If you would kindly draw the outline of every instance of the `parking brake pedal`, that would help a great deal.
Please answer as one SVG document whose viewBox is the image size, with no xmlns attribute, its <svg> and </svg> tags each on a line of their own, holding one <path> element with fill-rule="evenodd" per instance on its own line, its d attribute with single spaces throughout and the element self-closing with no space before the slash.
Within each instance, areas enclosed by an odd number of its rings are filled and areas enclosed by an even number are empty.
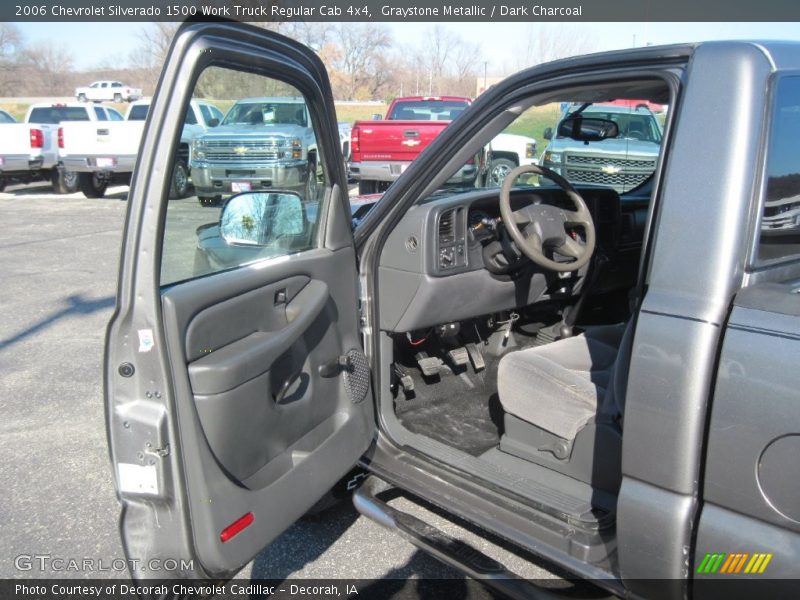
<svg viewBox="0 0 800 600">
<path fill-rule="evenodd" d="M 447 358 L 454 367 L 459 367 L 467 365 L 469 362 L 469 355 L 467 349 L 463 347 L 450 350 L 447 354 Z"/>
<path fill-rule="evenodd" d="M 393 367 L 394 374 L 397 380 L 399 385 L 403 390 L 406 395 L 413 395 L 415 390 L 414 382 L 410 374 L 398 364 L 394 364 Z"/>
<path fill-rule="evenodd" d="M 465 348 L 472 363 L 475 373 L 485 369 L 485 362 L 481 352 L 475 343 L 467 343 Z"/>
<path fill-rule="evenodd" d="M 438 357 L 430 357 L 424 352 L 420 352 L 415 355 L 415 358 L 420 369 L 425 377 L 432 377 L 440 375 L 440 369 L 443 363 Z"/>
</svg>

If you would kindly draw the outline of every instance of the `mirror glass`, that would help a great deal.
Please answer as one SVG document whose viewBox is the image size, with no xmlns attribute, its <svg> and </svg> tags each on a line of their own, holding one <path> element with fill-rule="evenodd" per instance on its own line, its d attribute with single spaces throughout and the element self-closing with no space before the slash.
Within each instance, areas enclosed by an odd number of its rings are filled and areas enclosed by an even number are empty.
<svg viewBox="0 0 800 600">
<path fill-rule="evenodd" d="M 616 123 L 610 120 L 595 118 L 585 118 L 581 116 L 575 116 L 563 119 L 558 126 L 558 136 L 580 141 L 598 141 L 617 137 L 619 133 L 619 129 Z"/>
<path fill-rule="evenodd" d="M 305 234 L 307 222 L 301 197 L 297 193 L 287 192 L 246 192 L 231 197 L 223 208 L 220 220 L 220 234 L 226 243 L 239 245 L 270 246 L 283 239 Z"/>
</svg>

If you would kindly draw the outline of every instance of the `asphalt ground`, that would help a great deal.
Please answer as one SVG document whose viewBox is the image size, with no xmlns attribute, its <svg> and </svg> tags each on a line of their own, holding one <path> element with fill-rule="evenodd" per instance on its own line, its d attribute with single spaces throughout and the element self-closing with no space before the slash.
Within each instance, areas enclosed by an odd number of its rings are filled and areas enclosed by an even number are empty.
<svg viewBox="0 0 800 600">
<path fill-rule="evenodd" d="M 8 187 L 0 196 L 1 229 L 0 234 L 0 329 L 0 451 L 2 455 L 2 500 L 0 504 L 0 578 L 124 578 L 128 573 L 107 566 L 124 555 L 118 537 L 118 509 L 106 443 L 102 382 L 102 364 L 105 327 L 113 309 L 121 236 L 127 203 L 127 187 L 110 187 L 104 199 L 86 199 L 82 194 L 54 195 L 48 183 Z M 314 517 L 309 517 L 292 526 L 240 573 L 238 578 L 301 579 L 352 578 L 378 580 L 464 579 L 461 575 L 356 512 L 348 501 Z M 429 509 L 426 517 L 436 525 L 474 543 L 524 577 L 542 579 L 555 577 L 547 567 L 501 547 L 487 543 L 472 530 L 465 530 Z M 212 221 L 219 209 L 202 209 L 192 197 L 175 206 L 176 211 Z M 56 558 L 94 561 L 94 568 L 75 571 L 54 568 Z M 408 583 L 391 588 L 408 592 Z M 476 597 L 473 588 L 463 597 Z"/>
</svg>

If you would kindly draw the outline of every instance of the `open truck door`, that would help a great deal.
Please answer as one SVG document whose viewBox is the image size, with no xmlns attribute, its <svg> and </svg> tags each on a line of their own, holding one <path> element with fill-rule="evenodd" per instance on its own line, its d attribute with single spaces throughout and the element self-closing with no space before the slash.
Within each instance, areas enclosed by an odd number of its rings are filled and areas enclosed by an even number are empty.
<svg viewBox="0 0 800 600">
<path fill-rule="evenodd" d="M 131 187 L 121 259 L 116 310 L 108 328 L 105 361 L 107 431 L 122 510 L 120 528 L 126 554 L 130 560 L 174 559 L 182 572 L 131 573 L 137 577 L 224 577 L 232 575 L 321 498 L 355 463 L 372 442 L 375 431 L 370 375 L 359 337 L 358 284 L 346 180 L 331 90 L 324 65 L 310 49 L 272 32 L 245 25 L 210 23 L 184 25 L 173 42 L 148 118 Z M 202 207 L 194 198 L 169 201 L 170 179 L 178 151 L 184 115 L 192 96 L 234 102 L 243 97 L 303 98 L 318 142 L 313 157 L 298 150 L 287 109 L 276 102 L 274 118 L 288 121 L 281 130 L 263 122 L 242 126 L 238 142 L 211 138 L 191 148 L 192 169 L 213 153 L 239 181 L 219 208 Z M 278 166 L 274 179 L 253 181 L 248 164 L 257 157 L 274 160 Z"/>
</svg>

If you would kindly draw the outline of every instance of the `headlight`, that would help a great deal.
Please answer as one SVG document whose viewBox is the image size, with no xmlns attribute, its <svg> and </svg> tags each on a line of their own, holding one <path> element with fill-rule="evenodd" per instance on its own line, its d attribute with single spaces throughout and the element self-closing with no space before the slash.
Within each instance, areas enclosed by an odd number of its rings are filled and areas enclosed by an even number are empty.
<svg viewBox="0 0 800 600">
<path fill-rule="evenodd" d="M 292 152 L 292 159 L 302 159 L 302 141 L 297 138 L 291 140 Z"/>
<path fill-rule="evenodd" d="M 561 162 L 561 153 L 545 152 L 543 157 L 544 161 L 548 162 L 559 163 Z"/>
<path fill-rule="evenodd" d="M 191 146 L 192 154 L 192 160 L 205 160 L 205 145 L 203 140 L 194 139 Z"/>
<path fill-rule="evenodd" d="M 526 158 L 534 158 L 536 155 L 536 143 L 527 143 L 526 146 Z"/>
</svg>

